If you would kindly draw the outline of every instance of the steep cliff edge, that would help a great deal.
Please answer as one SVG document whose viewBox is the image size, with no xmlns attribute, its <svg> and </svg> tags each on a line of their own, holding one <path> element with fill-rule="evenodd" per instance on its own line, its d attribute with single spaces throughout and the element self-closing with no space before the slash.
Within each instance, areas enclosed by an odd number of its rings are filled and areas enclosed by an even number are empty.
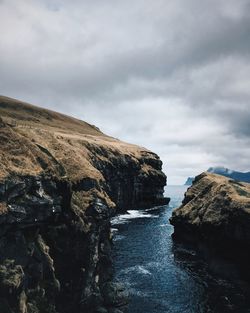
<svg viewBox="0 0 250 313">
<path fill-rule="evenodd" d="M 250 281 L 250 273 L 249 269 L 250 253 L 250 184 L 238 182 L 219 175 L 205 172 L 195 178 L 192 186 L 187 190 L 182 205 L 173 212 L 170 222 L 174 225 L 174 232 L 173 237 L 176 241 L 183 242 L 194 245 L 205 259 L 209 262 L 211 269 L 221 273 L 232 278 L 241 278 Z"/>
<path fill-rule="evenodd" d="M 157 155 L 141 147 L 125 143 L 104 134 L 96 127 L 82 121 L 54 112 L 36 107 L 16 100 L 0 96 L 0 261 L 0 302 L 1 312 L 11 313 L 26 313 L 113 312 L 115 308 L 123 305 L 122 288 L 118 288 L 110 283 L 112 273 L 110 251 L 111 247 L 110 218 L 115 212 L 130 209 L 165 204 L 170 200 L 163 197 L 163 190 L 166 183 L 166 177 L 161 170 L 162 163 Z"/>
</svg>

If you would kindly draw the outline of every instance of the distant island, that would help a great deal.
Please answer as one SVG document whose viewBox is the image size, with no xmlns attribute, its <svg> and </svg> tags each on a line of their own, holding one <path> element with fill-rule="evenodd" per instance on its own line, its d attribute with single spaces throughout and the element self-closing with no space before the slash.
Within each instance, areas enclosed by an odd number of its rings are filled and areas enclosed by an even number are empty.
<svg viewBox="0 0 250 313">
<path fill-rule="evenodd" d="M 207 171 L 207 172 L 216 174 L 220 175 L 236 180 L 250 183 L 250 172 L 242 172 L 236 171 L 223 167 L 210 167 Z M 184 185 L 188 185 L 188 186 L 192 185 L 192 183 L 194 179 L 194 177 L 188 177 Z"/>
<path fill-rule="evenodd" d="M 184 185 L 191 186 L 194 179 L 194 177 L 188 177 Z"/>
</svg>

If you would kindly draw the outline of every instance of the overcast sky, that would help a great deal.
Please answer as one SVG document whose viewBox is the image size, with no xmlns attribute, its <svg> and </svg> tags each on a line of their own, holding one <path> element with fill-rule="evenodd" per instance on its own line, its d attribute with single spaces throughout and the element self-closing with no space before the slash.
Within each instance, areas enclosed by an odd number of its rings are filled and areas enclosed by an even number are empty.
<svg viewBox="0 0 250 313">
<path fill-rule="evenodd" d="M 164 163 L 164 170 L 168 176 L 169 184 L 183 184 L 187 176 L 196 175 L 211 166 L 223 165 L 232 169 L 246 171 L 250 170 L 250 0 L 70 0 L 0 0 L 0 94 L 16 98 L 75 116 L 96 125 L 108 134 L 126 141 L 144 146 L 159 154 Z"/>
</svg>

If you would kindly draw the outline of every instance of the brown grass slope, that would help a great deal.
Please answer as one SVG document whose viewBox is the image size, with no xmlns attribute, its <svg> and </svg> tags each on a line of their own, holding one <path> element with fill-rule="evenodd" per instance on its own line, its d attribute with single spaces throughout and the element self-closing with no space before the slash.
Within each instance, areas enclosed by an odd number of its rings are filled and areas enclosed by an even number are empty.
<svg viewBox="0 0 250 313">
<path fill-rule="evenodd" d="M 250 183 L 238 182 L 229 178 L 219 175 L 205 172 L 196 177 L 196 178 L 192 185 L 185 194 L 185 198 L 182 205 L 173 212 L 172 220 L 178 220 L 180 218 L 184 223 L 198 227 L 202 227 L 204 225 L 211 225 L 216 226 L 228 223 L 229 216 L 235 216 L 238 214 L 250 215 Z"/>
<path fill-rule="evenodd" d="M 98 128 L 83 121 L 55 112 L 34 106 L 8 97 L 0 96 L 0 181 L 10 174 L 25 175 L 36 175 L 47 172 L 58 177 L 68 177 L 71 181 L 76 181 L 85 177 L 93 178 L 99 181 L 103 179 L 102 174 L 93 165 L 93 158 L 97 156 L 105 162 L 110 162 L 113 156 L 121 155 L 130 156 L 135 162 L 139 162 L 141 155 L 149 155 L 154 158 L 154 154 L 144 148 L 125 143 L 102 133 Z M 144 170 L 146 174 L 155 170 L 149 166 L 145 166 Z"/>
</svg>

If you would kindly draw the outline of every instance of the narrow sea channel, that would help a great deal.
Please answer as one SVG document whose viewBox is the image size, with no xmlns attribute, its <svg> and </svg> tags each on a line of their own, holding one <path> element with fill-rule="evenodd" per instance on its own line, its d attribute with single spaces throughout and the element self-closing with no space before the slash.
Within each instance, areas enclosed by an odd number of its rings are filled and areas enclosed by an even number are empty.
<svg viewBox="0 0 250 313">
<path fill-rule="evenodd" d="M 187 250 L 182 247 L 177 247 L 173 244 L 171 236 L 174 228 L 168 223 L 173 209 L 181 204 L 187 186 L 167 186 L 166 194 L 172 198 L 169 205 L 146 210 L 130 211 L 126 214 L 115 217 L 111 223 L 115 234 L 113 252 L 115 275 L 114 279 L 123 282 L 129 292 L 129 300 L 128 313 L 218 313 L 230 312 L 241 313 L 250 312 L 250 306 L 249 299 L 240 288 L 231 282 L 209 274 L 205 263 L 196 256 L 195 251 Z"/>
</svg>

